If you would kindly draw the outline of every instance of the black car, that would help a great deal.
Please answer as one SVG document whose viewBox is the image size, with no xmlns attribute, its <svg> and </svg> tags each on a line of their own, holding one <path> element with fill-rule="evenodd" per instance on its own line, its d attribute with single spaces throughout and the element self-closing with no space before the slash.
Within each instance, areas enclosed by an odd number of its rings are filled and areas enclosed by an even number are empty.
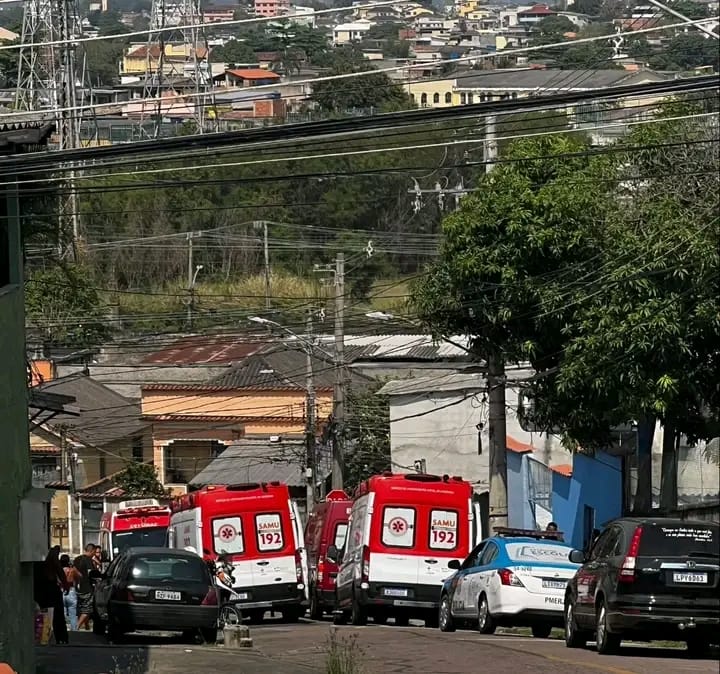
<svg viewBox="0 0 720 674">
<path fill-rule="evenodd" d="M 594 542 L 588 554 L 574 549 L 569 560 L 583 564 L 567 587 L 564 604 L 565 640 L 568 647 L 583 647 L 594 635 L 599 653 L 611 653 L 617 650 L 623 638 L 643 640 L 664 639 L 686 641 L 690 653 L 698 655 L 703 654 L 711 643 L 716 643 L 720 635 L 720 527 L 717 523 L 663 518 L 623 518 L 611 522 Z"/>
<path fill-rule="evenodd" d="M 198 632 L 208 644 L 216 642 L 218 613 L 218 595 L 216 586 L 204 561 L 192 552 L 167 548 L 138 547 L 127 549 L 112 562 L 95 586 L 94 597 L 95 613 L 94 617 L 95 631 L 104 631 L 105 626 L 111 641 L 128 632 L 148 630 L 183 632 L 186 637 L 194 638 Z"/>
</svg>

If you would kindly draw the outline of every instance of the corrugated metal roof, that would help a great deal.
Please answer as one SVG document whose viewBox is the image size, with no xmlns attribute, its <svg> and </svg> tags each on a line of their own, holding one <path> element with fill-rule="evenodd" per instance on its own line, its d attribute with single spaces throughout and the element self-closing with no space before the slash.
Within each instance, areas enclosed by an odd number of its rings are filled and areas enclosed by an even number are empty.
<svg viewBox="0 0 720 674">
<path fill-rule="evenodd" d="M 452 358 L 464 358 L 468 357 L 469 338 L 464 336 L 454 336 L 447 340 L 435 341 L 430 335 L 418 334 L 390 334 L 380 335 L 345 336 L 346 361 L 351 362 L 368 359 L 377 360 L 401 360 L 405 359 L 422 360 L 436 360 Z"/>
<path fill-rule="evenodd" d="M 213 336 L 197 335 L 180 339 L 169 347 L 149 354 L 142 360 L 140 364 L 160 364 L 183 365 L 213 364 L 231 363 L 240 361 L 264 348 L 268 343 L 264 340 L 260 341 L 256 339 L 249 338 L 245 335 L 225 335 Z"/>
<path fill-rule="evenodd" d="M 434 392 L 480 391 L 486 389 L 486 383 L 483 374 L 462 374 L 453 372 L 445 374 L 397 380 L 388 382 L 378 391 L 378 395 L 387 395 L 391 396 L 416 394 Z"/>
<path fill-rule="evenodd" d="M 287 441 L 276 443 L 265 440 L 242 440 L 232 444 L 191 480 L 190 484 L 197 487 L 212 484 L 222 485 L 253 482 L 269 482 L 275 480 L 297 487 L 305 485 L 304 466 L 305 447 L 303 442 Z"/>
</svg>

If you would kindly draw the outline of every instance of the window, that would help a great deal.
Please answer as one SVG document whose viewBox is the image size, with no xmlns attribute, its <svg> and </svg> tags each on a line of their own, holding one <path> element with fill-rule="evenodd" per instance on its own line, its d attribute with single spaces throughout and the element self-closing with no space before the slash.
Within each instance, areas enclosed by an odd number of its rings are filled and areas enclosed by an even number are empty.
<svg viewBox="0 0 720 674">
<path fill-rule="evenodd" d="M 474 100 L 474 94 L 472 93 L 468 93 L 468 98 L 467 96 L 468 104 L 473 104 Z"/>
<path fill-rule="evenodd" d="M 433 102 L 434 104 L 438 104 L 440 101 L 440 95 L 439 93 L 435 93 L 433 96 Z"/>
<path fill-rule="evenodd" d="M 214 552 L 220 554 L 224 552 L 232 554 L 240 554 L 244 552 L 244 546 L 242 522 L 240 516 L 214 519 L 212 524 L 213 528 L 213 538 Z"/>
<path fill-rule="evenodd" d="M 127 531 L 112 532 L 113 551 L 113 555 L 119 554 L 131 547 L 165 547 L 167 540 L 167 527 L 149 527 L 147 528 L 135 529 Z"/>
<path fill-rule="evenodd" d="M 489 543 L 486 547 L 479 562 L 478 566 L 485 566 L 491 563 L 498 555 L 498 549 L 496 545 Z"/>
<path fill-rule="evenodd" d="M 132 459 L 134 462 L 141 463 L 143 460 L 143 440 L 142 436 L 137 436 L 132 439 Z"/>
<path fill-rule="evenodd" d="M 422 93 L 424 94 L 421 94 L 421 105 L 427 105 L 428 98 L 426 93 Z"/>
<path fill-rule="evenodd" d="M 340 551 L 344 547 L 348 529 L 348 524 L 344 523 L 340 523 L 336 525 L 333 545 Z"/>
<path fill-rule="evenodd" d="M 452 96 L 451 92 L 446 92 L 445 95 L 444 99 L 446 104 L 450 104 L 452 101 Z"/>
<path fill-rule="evenodd" d="M 259 552 L 268 552 L 281 550 L 284 546 L 284 541 L 281 517 L 280 513 L 268 513 L 264 514 L 259 514 L 255 516 L 256 537 Z"/>
<path fill-rule="evenodd" d="M 605 557 L 612 547 L 613 548 L 617 540 L 617 531 L 611 528 L 604 531 L 598 538 L 593 547 L 589 559 L 594 560 Z"/>
<path fill-rule="evenodd" d="M 472 551 L 461 567 L 463 569 L 473 568 L 479 566 L 480 560 L 487 544 L 486 542 L 482 542 Z"/>
<path fill-rule="evenodd" d="M 182 581 L 200 583 L 210 583 L 207 567 L 200 557 L 181 557 L 170 554 L 157 553 L 159 554 L 149 554 L 136 557 L 128 567 L 128 578 L 138 582 L 153 582 Z"/>
<path fill-rule="evenodd" d="M 510 559 L 515 562 L 524 564 L 541 563 L 567 563 L 572 548 L 568 546 L 557 545 L 553 545 L 537 542 L 539 543 L 511 543 L 506 546 L 507 553 Z"/>
<path fill-rule="evenodd" d="M 446 510 L 432 510 L 430 513 L 429 546 L 432 549 L 447 550 L 452 550 L 456 548 L 458 544 L 458 512 Z"/>
<path fill-rule="evenodd" d="M 415 510 L 412 508 L 396 507 L 385 507 L 383 513 L 382 543 L 388 547 L 398 547 L 409 548 L 413 546 L 415 535 Z"/>
<path fill-rule="evenodd" d="M 461 93 L 460 96 L 460 103 L 462 104 L 466 104 L 466 95 L 465 93 Z"/>
<path fill-rule="evenodd" d="M 706 525 L 671 525 L 667 526 L 657 525 L 644 525 L 640 547 L 640 554 L 650 556 L 687 556 L 693 554 L 711 557 L 717 557 L 719 532 L 718 525 L 707 521 Z"/>
</svg>

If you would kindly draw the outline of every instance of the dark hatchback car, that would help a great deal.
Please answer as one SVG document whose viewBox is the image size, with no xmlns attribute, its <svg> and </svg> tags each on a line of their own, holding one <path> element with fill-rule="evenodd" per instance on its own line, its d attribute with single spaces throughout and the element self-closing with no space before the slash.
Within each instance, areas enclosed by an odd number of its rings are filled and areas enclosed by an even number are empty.
<svg viewBox="0 0 720 674">
<path fill-rule="evenodd" d="M 594 635 L 599 653 L 612 653 L 618 649 L 623 638 L 642 640 L 672 639 L 685 641 L 692 655 L 701 655 L 720 638 L 720 527 L 717 523 L 663 518 L 623 518 L 611 522 L 594 542 L 588 554 L 574 549 L 569 558 L 582 565 L 568 585 L 565 598 L 565 639 L 568 647 L 583 647 Z"/>
<path fill-rule="evenodd" d="M 178 631 L 188 638 L 195 638 L 198 632 L 206 642 L 215 643 L 217 634 L 218 604 L 217 589 L 203 560 L 197 555 L 186 551 L 163 548 L 138 547 L 127 549 L 113 561 L 97 583 L 94 592 L 95 615 L 94 620 L 96 633 L 106 631 L 112 641 L 128 631 Z"/>
</svg>

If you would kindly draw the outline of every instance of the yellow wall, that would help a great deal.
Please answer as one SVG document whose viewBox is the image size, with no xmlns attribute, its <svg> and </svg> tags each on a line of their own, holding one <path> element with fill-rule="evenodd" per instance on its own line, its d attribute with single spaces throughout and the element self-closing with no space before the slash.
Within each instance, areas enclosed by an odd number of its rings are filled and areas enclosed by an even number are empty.
<svg viewBox="0 0 720 674">
<path fill-rule="evenodd" d="M 438 108 L 447 107 L 451 107 L 459 105 L 459 95 L 454 90 L 456 81 L 453 79 L 428 81 L 421 80 L 407 84 L 405 87 L 407 93 L 414 97 L 415 105 L 422 108 L 422 94 L 427 94 L 427 107 L 433 107 Z M 448 92 L 452 95 L 448 104 L 445 97 Z M 434 97 L 437 93 L 439 97 L 439 103 L 434 103 Z"/>
</svg>

